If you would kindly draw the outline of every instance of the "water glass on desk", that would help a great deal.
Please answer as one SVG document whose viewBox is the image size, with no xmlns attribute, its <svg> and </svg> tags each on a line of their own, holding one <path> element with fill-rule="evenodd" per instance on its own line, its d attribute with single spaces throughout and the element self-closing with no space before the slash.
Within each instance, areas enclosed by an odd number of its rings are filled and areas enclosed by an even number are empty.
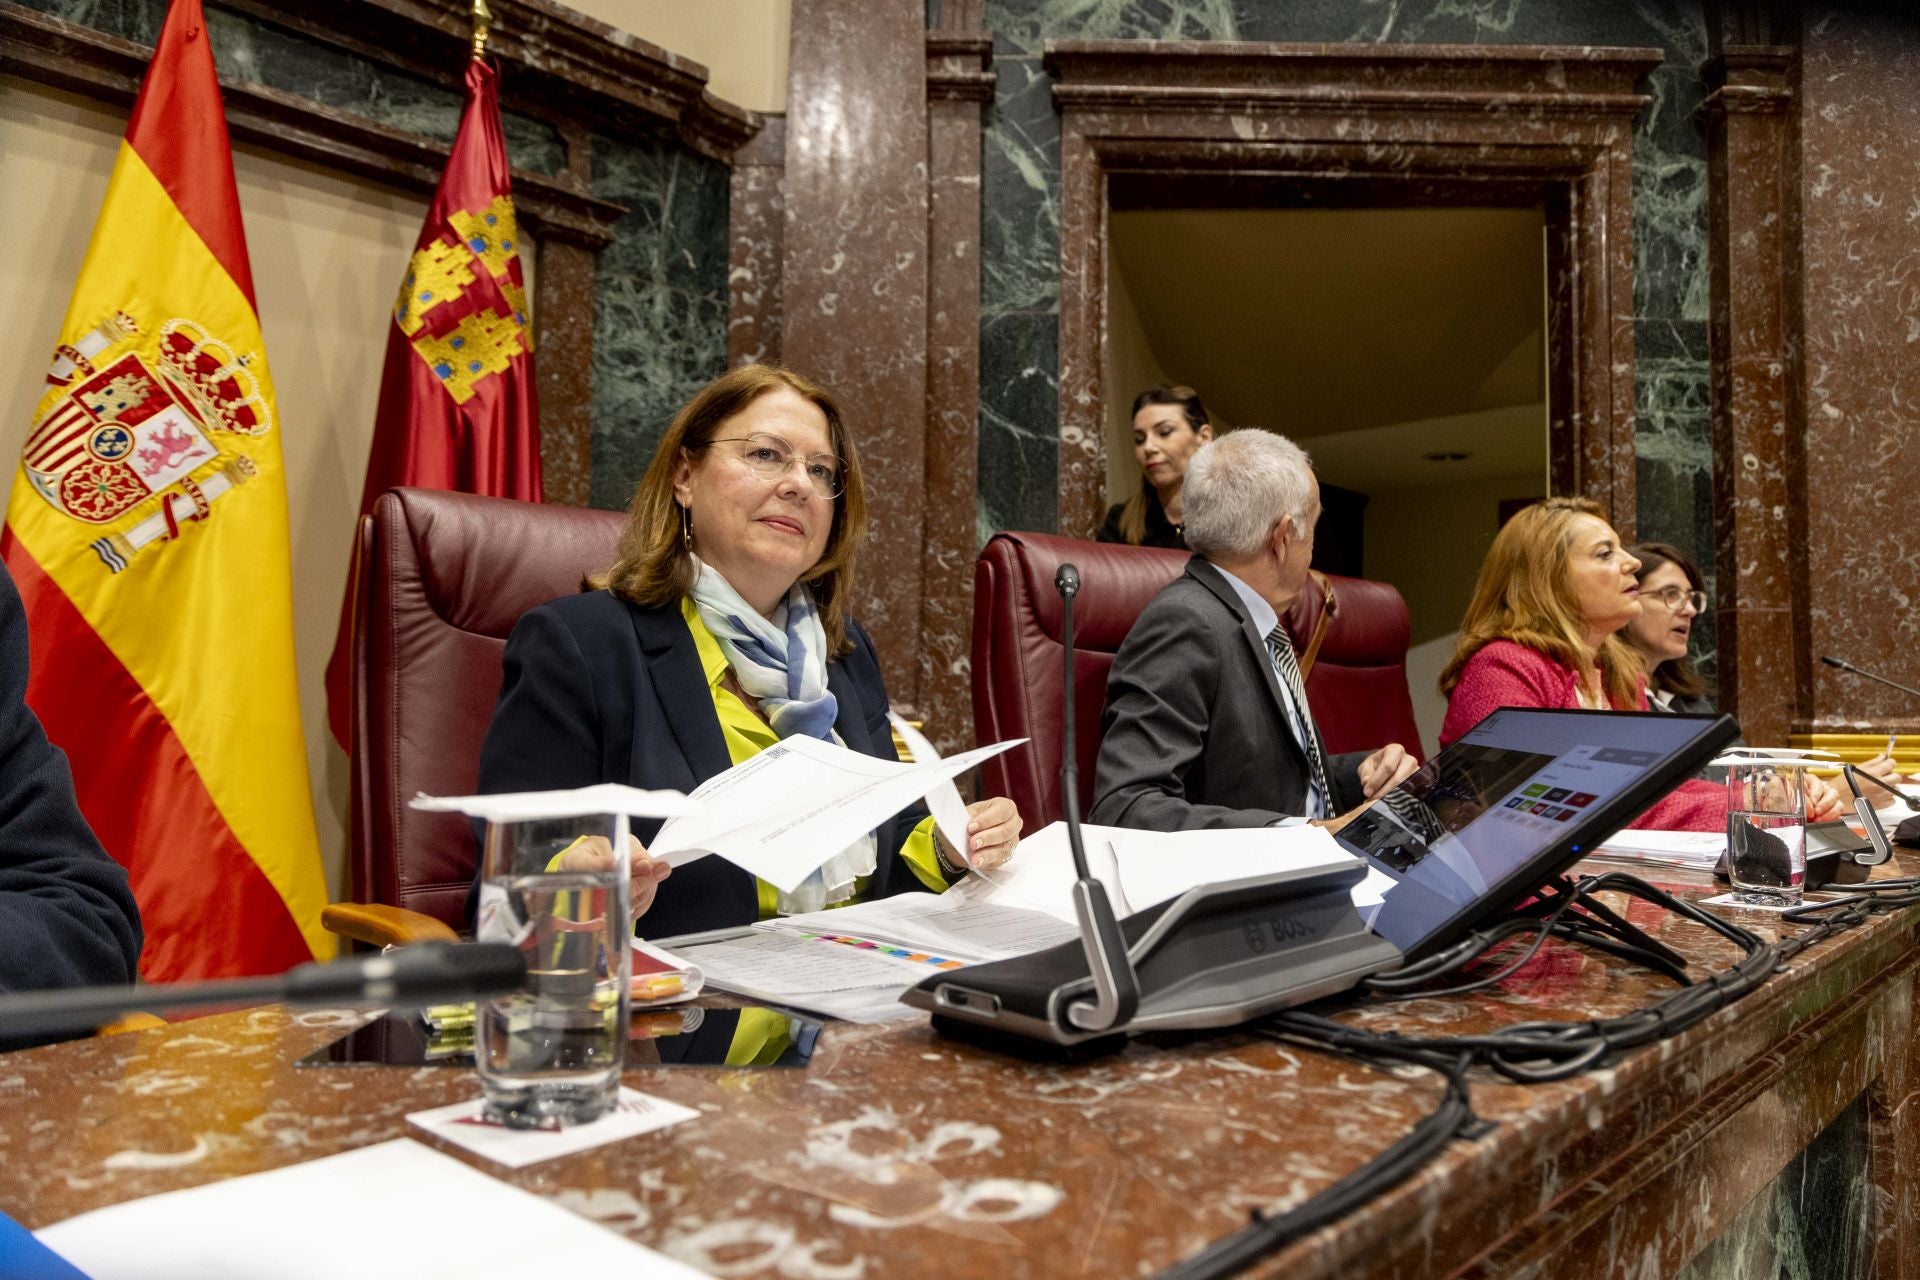
<svg viewBox="0 0 1920 1280">
<path fill-rule="evenodd" d="M 1797 905 L 1801 901 L 1805 880 L 1806 785 L 1804 768 L 1760 759 L 1730 766 L 1727 777 L 1728 819 L 1727 866 L 1735 897 L 1760 905 Z"/>
<path fill-rule="evenodd" d="M 474 1052 L 491 1116 L 512 1128 L 541 1128 L 589 1122 L 609 1110 L 615 1099 L 628 1035 L 631 922 L 627 817 L 603 814 L 487 823 L 475 939 L 515 944 L 526 958 L 528 975 L 519 990 L 477 1003 Z"/>
</svg>

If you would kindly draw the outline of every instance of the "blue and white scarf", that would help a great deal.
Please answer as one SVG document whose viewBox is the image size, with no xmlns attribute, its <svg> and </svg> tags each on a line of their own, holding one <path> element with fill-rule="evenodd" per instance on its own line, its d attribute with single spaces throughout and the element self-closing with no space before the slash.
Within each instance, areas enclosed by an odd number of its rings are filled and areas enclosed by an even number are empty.
<svg viewBox="0 0 1920 1280">
<path fill-rule="evenodd" d="M 756 701 L 777 737 L 798 735 L 836 742 L 837 699 L 828 686 L 826 640 L 816 605 L 805 586 L 796 582 L 770 620 L 751 607 L 722 575 L 695 556 L 696 576 L 690 594 L 700 618 L 717 641 L 740 687 Z M 834 856 L 790 894 L 781 891 L 776 909 L 782 914 L 803 914 L 853 896 L 856 876 L 872 875 L 876 865 L 876 843 L 870 834 Z"/>
</svg>

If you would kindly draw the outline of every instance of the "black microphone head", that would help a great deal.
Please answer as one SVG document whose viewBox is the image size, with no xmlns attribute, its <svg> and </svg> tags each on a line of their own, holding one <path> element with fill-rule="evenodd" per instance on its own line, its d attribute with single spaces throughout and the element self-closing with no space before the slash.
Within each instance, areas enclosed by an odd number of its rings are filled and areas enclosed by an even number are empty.
<svg viewBox="0 0 1920 1280">
<path fill-rule="evenodd" d="M 1820 661 L 1825 664 L 1839 669 L 1846 670 L 1850 669 L 1850 664 L 1842 660 L 1830 655 L 1822 655 Z"/>
<path fill-rule="evenodd" d="M 525 960 L 518 950 L 507 943 L 419 943 L 380 954 L 298 966 L 286 974 L 284 998 L 291 1003 L 366 1002 L 412 1006 L 465 1001 L 511 991 L 521 985 L 525 976 Z"/>
<path fill-rule="evenodd" d="M 1056 591 L 1063 597 L 1074 596 L 1080 588 L 1080 579 L 1077 567 L 1070 563 L 1063 563 L 1058 568 L 1055 580 Z"/>
<path fill-rule="evenodd" d="M 434 961 L 447 981 L 459 984 L 476 996 L 497 994 L 515 989 L 524 981 L 526 973 L 525 957 L 519 949 L 509 944 L 469 942 L 444 946 Z M 415 948 L 406 948 L 395 954 L 404 956 Z"/>
</svg>

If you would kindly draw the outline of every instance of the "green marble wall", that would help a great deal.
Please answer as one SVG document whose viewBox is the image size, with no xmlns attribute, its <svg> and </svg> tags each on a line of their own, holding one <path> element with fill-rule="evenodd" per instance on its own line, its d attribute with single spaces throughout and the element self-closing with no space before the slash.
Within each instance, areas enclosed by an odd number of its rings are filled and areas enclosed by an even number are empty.
<svg viewBox="0 0 1920 1280">
<path fill-rule="evenodd" d="M 671 415 L 704 383 L 725 370 L 727 354 L 729 170 L 722 164 L 673 147 L 594 138 L 594 195 L 629 207 L 617 226 L 615 241 L 598 255 L 595 280 L 592 506 L 625 508 Z"/>
<path fill-rule="evenodd" d="M 629 207 L 597 264 L 593 401 L 594 417 L 592 502 L 596 505 L 624 507 L 667 418 L 696 387 L 725 369 L 728 244 L 728 174 L 725 166 L 663 140 L 594 138 L 593 194 Z M 457 88 L 424 80 L 249 17 L 210 7 L 206 13 L 221 75 L 298 94 L 315 102 L 451 144 L 464 97 Z M 31 7 L 146 45 L 157 40 L 166 0 L 22 0 Z M 510 84 L 502 110 L 510 160 L 518 168 L 552 175 L 566 167 L 565 147 L 552 126 L 512 111 Z M 456 70 L 465 50 L 449 42 L 449 66 Z M 396 288 L 404 262 L 394 262 Z"/>
<path fill-rule="evenodd" d="M 1782 1171 L 1776 1181 L 1739 1212 L 1726 1231 L 1678 1273 L 1676 1280 L 1852 1280 L 1872 1274 L 1874 1188 L 1871 1177 L 1865 1097 L 1855 1100 Z"/>
<path fill-rule="evenodd" d="M 1637 123 L 1635 215 L 1639 526 L 1641 535 L 1694 548 L 1711 567 L 1710 454 L 1707 412 L 1706 146 L 1691 114 L 1705 93 L 1696 71 L 1707 48 L 1699 0 L 1130 0 L 986 0 L 985 24 L 994 36 L 998 88 L 984 140 L 981 515 L 983 528 L 1053 529 L 1056 520 L 1059 138 L 1049 79 L 1040 65 L 1046 39 L 1231 39 L 1255 41 L 1610 44 L 1663 47 L 1669 59 L 1645 84 L 1654 101 Z"/>
<path fill-rule="evenodd" d="M 456 131 L 464 97 L 460 90 L 402 73 L 355 54 L 317 43 L 244 15 L 210 7 L 206 11 L 217 67 L 225 80 L 257 84 L 300 95 L 322 105 L 360 115 L 382 125 L 422 134 L 450 144 Z M 148 46 L 156 42 L 166 11 L 165 0 L 20 0 L 25 6 Z M 523 169 L 551 175 L 565 166 L 564 147 L 556 131 L 542 122 L 502 108 L 511 164 Z M 463 47 L 449 43 L 450 65 L 457 69 Z"/>
</svg>

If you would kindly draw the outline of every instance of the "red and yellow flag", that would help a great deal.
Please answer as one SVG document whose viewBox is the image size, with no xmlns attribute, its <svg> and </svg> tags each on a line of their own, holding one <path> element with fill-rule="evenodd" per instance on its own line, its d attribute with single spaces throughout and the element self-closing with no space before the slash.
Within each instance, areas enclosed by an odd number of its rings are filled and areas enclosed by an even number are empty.
<svg viewBox="0 0 1920 1280">
<path fill-rule="evenodd" d="M 147 932 L 141 972 L 152 981 L 272 972 L 334 951 L 318 920 L 325 896 L 295 684 L 288 519 L 276 404 L 258 320 L 225 122 L 200 0 L 174 0 L 118 155 L 11 493 L 0 551 L 19 586 L 31 621 L 31 705 L 71 759 L 82 809 L 109 852 L 128 868 Z"/>
<path fill-rule="evenodd" d="M 540 502 L 542 486 L 531 335 L 497 89 L 497 71 L 477 52 L 466 70 L 467 103 L 448 161 L 399 290 L 391 319 L 376 422 L 360 507 L 364 516 L 387 489 L 405 485 Z M 334 650 L 327 671 L 330 725 L 337 740 L 349 749 L 351 632 L 356 586 L 350 573 Z"/>
</svg>

